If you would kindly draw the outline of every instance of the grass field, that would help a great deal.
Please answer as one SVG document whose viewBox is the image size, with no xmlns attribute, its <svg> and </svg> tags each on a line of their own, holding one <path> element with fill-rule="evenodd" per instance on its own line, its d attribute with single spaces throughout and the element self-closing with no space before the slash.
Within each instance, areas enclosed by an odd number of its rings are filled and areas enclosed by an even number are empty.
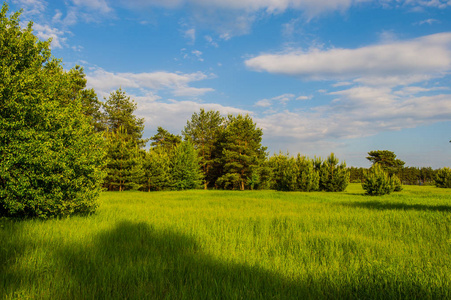
<svg viewBox="0 0 451 300">
<path fill-rule="evenodd" d="M 2 299 L 263 299 L 348 298 L 376 299 L 399 298 L 443 299 L 451 297 L 451 190 L 432 187 L 405 186 L 403 192 L 381 197 L 365 196 L 359 184 L 351 184 L 345 193 L 289 193 L 270 191 L 200 191 L 143 193 L 139 192 L 102 193 L 98 212 L 93 216 L 44 221 L 34 220 L 15 222 L 6 219 L 0 220 L 0 294 Z"/>
</svg>

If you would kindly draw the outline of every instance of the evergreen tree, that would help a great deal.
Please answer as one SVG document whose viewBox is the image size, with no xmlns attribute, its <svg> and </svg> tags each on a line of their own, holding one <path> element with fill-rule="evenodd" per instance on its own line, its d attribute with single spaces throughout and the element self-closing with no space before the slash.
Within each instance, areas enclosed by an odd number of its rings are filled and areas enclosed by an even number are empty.
<svg viewBox="0 0 451 300">
<path fill-rule="evenodd" d="M 304 156 L 300 156 L 300 154 L 297 155 L 296 162 L 298 172 L 297 179 L 297 190 L 308 192 L 311 191 L 317 191 L 319 188 L 319 175 L 314 166 L 314 161 Z"/>
<path fill-rule="evenodd" d="M 178 135 L 171 134 L 171 133 L 161 127 L 158 127 L 157 132 L 154 136 L 149 139 L 153 142 L 151 142 L 151 147 L 158 147 L 169 153 L 176 147 L 181 143 L 182 138 Z"/>
<path fill-rule="evenodd" d="M 3 3 L 0 13 L 0 200 L 0 215 L 19 217 L 38 217 L 45 218 L 70 215 L 77 213 L 92 213 L 97 206 L 96 201 L 101 188 L 103 156 L 103 139 L 99 134 L 94 132 L 83 105 L 82 94 L 85 84 L 77 74 L 78 70 L 64 71 L 60 60 L 51 57 L 50 41 L 40 41 L 34 36 L 31 21 L 25 29 L 20 28 L 20 13 L 13 13 L 8 17 L 8 5 Z"/>
<path fill-rule="evenodd" d="M 442 188 L 451 188 L 451 169 L 446 167 L 441 169 L 437 172 L 437 174 L 435 179 L 435 183 L 437 187 Z"/>
<path fill-rule="evenodd" d="M 204 189 L 206 189 L 210 182 L 214 181 L 214 151 L 218 141 L 219 140 L 224 129 L 224 119 L 218 111 L 210 111 L 206 112 L 202 108 L 199 113 L 194 113 L 182 132 L 184 136 L 185 140 L 190 140 L 198 151 L 201 159 L 200 161 L 204 176 Z"/>
<path fill-rule="evenodd" d="M 338 165 L 339 161 L 332 152 L 331 154 L 326 160 L 322 162 L 321 166 L 319 169 L 320 182 L 319 183 L 320 190 L 331 192 L 339 192 L 344 191 L 349 183 L 350 176 L 349 171 L 346 167 L 345 161 Z"/>
<path fill-rule="evenodd" d="M 124 127 L 120 127 L 114 132 L 110 132 L 106 134 L 107 139 L 107 175 L 105 179 L 108 190 L 113 191 L 121 191 L 139 188 L 143 177 L 142 158 L 143 153 L 133 139 L 130 139 L 128 133 Z"/>
<path fill-rule="evenodd" d="M 173 183 L 173 187 L 177 190 L 193 189 L 201 187 L 202 179 L 203 175 L 200 169 L 199 163 L 200 159 L 197 152 L 190 141 L 184 141 L 174 148 L 172 157 L 171 162 L 171 171 Z"/>
<path fill-rule="evenodd" d="M 263 133 L 261 129 L 256 127 L 256 125 L 248 115 L 244 116 L 240 115 L 236 116 L 229 115 L 221 144 L 222 152 L 222 156 L 220 160 L 224 174 L 217 180 L 218 185 L 228 188 L 244 190 L 249 179 L 252 178 L 252 174 L 256 167 L 260 165 L 264 160 L 266 156 L 266 147 L 261 146 L 261 142 Z"/>
<path fill-rule="evenodd" d="M 143 184 L 147 191 L 158 191 L 172 188 L 173 182 L 171 168 L 171 159 L 169 153 L 163 149 L 158 147 L 149 149 L 149 150 L 146 154 L 146 158 L 144 163 L 145 181 Z"/>
<path fill-rule="evenodd" d="M 369 170 L 364 183 L 361 184 L 367 195 L 378 196 L 392 193 L 396 189 L 400 190 L 401 187 L 399 179 L 394 175 L 390 176 L 379 163 L 375 163 Z"/>
<path fill-rule="evenodd" d="M 401 160 L 396 158 L 396 156 L 393 151 L 383 150 L 375 150 L 377 151 L 372 151 L 368 152 L 369 157 L 366 157 L 373 165 L 377 163 L 381 164 L 380 165 L 389 175 L 396 174 L 401 170 L 405 163 L 405 162 Z"/>
</svg>

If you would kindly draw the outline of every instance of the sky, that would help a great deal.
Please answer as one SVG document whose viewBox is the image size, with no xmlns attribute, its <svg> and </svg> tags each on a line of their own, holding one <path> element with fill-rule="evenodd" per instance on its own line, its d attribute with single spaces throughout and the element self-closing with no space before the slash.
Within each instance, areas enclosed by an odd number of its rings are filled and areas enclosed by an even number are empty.
<svg viewBox="0 0 451 300">
<path fill-rule="evenodd" d="M 62 59 L 66 70 L 78 65 L 84 66 L 89 88 L 94 88 L 100 100 L 121 87 L 137 104 L 136 115 L 145 119 L 144 138 L 152 137 L 159 125 L 175 134 L 180 134 L 192 114 L 202 109 L 217 110 L 224 114 L 248 114 L 263 131 L 263 143 L 271 154 L 280 152 L 324 157 L 333 152 L 349 166 L 370 167 L 370 162 L 365 158 L 371 150 L 391 150 L 409 166 L 451 167 L 451 0 L 163 0 L 7 0 L 11 12 L 23 9 L 22 22 L 34 21 L 34 33 L 42 40 L 52 38 L 52 55 Z"/>
</svg>

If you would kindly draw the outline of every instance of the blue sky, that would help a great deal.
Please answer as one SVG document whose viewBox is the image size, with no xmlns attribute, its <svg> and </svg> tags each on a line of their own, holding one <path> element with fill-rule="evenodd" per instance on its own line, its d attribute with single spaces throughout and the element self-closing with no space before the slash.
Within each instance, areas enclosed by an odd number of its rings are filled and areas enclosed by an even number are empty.
<svg viewBox="0 0 451 300">
<path fill-rule="evenodd" d="M 451 0 L 127 0 L 9 0 L 10 10 L 24 9 L 22 21 L 34 20 L 35 33 L 42 39 L 53 38 L 52 54 L 62 59 L 67 69 L 79 64 L 85 68 L 89 86 L 95 89 L 100 99 L 120 87 L 138 103 L 136 114 L 146 120 L 145 138 L 152 136 L 159 125 L 178 135 L 192 114 L 201 108 L 217 110 L 224 114 L 248 113 L 263 131 L 263 143 L 271 153 L 280 151 L 325 157 L 332 151 L 350 166 L 370 166 L 365 157 L 370 150 L 392 150 L 409 166 L 451 167 Z"/>
</svg>

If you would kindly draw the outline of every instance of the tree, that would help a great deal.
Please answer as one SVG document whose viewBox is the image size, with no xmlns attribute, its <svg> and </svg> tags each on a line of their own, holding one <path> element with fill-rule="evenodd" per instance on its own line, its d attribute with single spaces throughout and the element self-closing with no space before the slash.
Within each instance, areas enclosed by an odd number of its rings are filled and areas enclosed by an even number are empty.
<svg viewBox="0 0 451 300">
<path fill-rule="evenodd" d="M 177 190 L 182 190 L 199 188 L 201 186 L 203 175 L 200 169 L 199 162 L 200 158 L 198 156 L 197 150 L 193 146 L 190 141 L 184 141 L 177 146 L 174 150 L 171 161 L 171 171 L 173 183 L 173 187 Z"/>
<path fill-rule="evenodd" d="M 144 170 L 145 174 L 144 177 L 145 181 L 143 185 L 147 191 L 158 191 L 168 189 L 172 187 L 173 182 L 171 168 L 171 161 L 169 153 L 163 149 L 158 147 L 150 148 L 146 154 L 146 158 L 144 162 Z"/>
<path fill-rule="evenodd" d="M 107 159 L 105 185 L 110 191 L 121 191 L 129 189 L 137 189 L 142 183 L 144 174 L 141 168 L 145 153 L 142 149 L 148 140 L 142 139 L 144 127 L 144 119 L 138 118 L 134 115 L 137 105 L 121 88 L 111 93 L 109 97 L 104 104 L 105 116 L 107 131 L 106 135 L 107 139 Z"/>
<path fill-rule="evenodd" d="M 86 83 L 78 81 L 79 77 L 71 75 L 77 71 L 64 71 L 60 61 L 51 56 L 50 41 L 40 41 L 33 34 L 31 21 L 24 30 L 19 25 L 20 13 L 14 13 L 7 17 L 9 5 L 3 4 L 0 14 L 0 201 L 0 215 L 15 217 L 37 217 L 44 218 L 94 212 L 97 205 L 96 200 L 100 192 L 103 174 L 101 170 L 104 156 L 102 136 L 94 131 L 83 105 L 82 94 Z"/>
<path fill-rule="evenodd" d="M 109 98 L 105 102 L 103 106 L 105 111 L 106 125 L 109 132 L 117 132 L 119 128 L 123 128 L 127 134 L 128 138 L 132 139 L 140 148 L 144 147 L 147 141 L 142 139 L 144 127 L 144 118 L 138 118 L 134 115 L 137 105 L 135 101 L 126 95 L 125 91 L 120 88 L 112 93 L 111 91 Z"/>
<path fill-rule="evenodd" d="M 178 135 L 171 134 L 171 133 L 161 127 L 158 127 L 157 132 L 154 136 L 149 139 L 154 142 L 150 143 L 152 147 L 159 147 L 163 149 L 167 152 L 170 153 L 175 147 L 181 143 L 181 137 Z"/>
<path fill-rule="evenodd" d="M 435 183 L 437 187 L 442 188 L 451 188 L 451 169 L 446 167 L 441 169 L 437 172 L 437 174 L 435 179 Z"/>
<path fill-rule="evenodd" d="M 210 111 L 206 112 L 202 108 L 199 113 L 194 113 L 191 118 L 187 123 L 182 133 L 184 136 L 185 140 L 190 140 L 199 153 L 201 159 L 200 162 L 204 175 L 204 189 L 207 189 L 209 183 L 214 180 L 214 157 L 213 155 L 215 147 L 224 129 L 224 118 L 220 115 L 219 111 Z"/>
<path fill-rule="evenodd" d="M 109 191 L 121 191 L 133 189 L 134 190 L 138 189 L 144 175 L 142 167 L 143 157 L 144 153 L 140 150 L 138 145 L 134 140 L 130 138 L 125 128 L 121 126 L 114 132 L 109 132 L 106 134 L 107 146 L 107 163 L 106 165 L 107 175 L 105 179 L 105 183 Z"/>
<path fill-rule="evenodd" d="M 222 156 L 218 159 L 222 165 L 223 175 L 217 180 L 217 184 L 226 188 L 230 187 L 233 189 L 238 188 L 244 190 L 247 182 L 252 176 L 253 172 L 264 160 L 266 156 L 266 147 L 261 146 L 261 142 L 263 133 L 261 129 L 256 126 L 249 115 L 244 116 L 240 115 L 236 116 L 229 115 L 225 131 L 221 141 Z"/>
<path fill-rule="evenodd" d="M 378 196 L 392 193 L 394 191 L 398 191 L 402 190 L 400 181 L 396 175 L 389 176 L 389 175 L 383 168 L 379 163 L 375 163 L 369 170 L 364 183 L 362 183 L 362 187 L 366 192 L 366 194 L 373 196 Z"/>
<path fill-rule="evenodd" d="M 377 151 L 372 151 L 368 152 L 369 157 L 365 157 L 373 164 L 379 163 L 382 168 L 390 175 L 398 173 L 401 169 L 404 166 L 405 162 L 401 160 L 396 158 L 396 156 L 393 151 L 383 150 L 375 150 Z"/>
<path fill-rule="evenodd" d="M 320 190 L 331 192 L 339 192 L 344 191 L 349 183 L 350 174 L 348 169 L 346 168 L 346 164 L 347 163 L 343 162 L 338 166 L 339 160 L 335 157 L 334 153 L 330 153 L 332 154 L 324 161 L 322 163 L 319 169 L 320 182 L 319 183 Z"/>
</svg>

